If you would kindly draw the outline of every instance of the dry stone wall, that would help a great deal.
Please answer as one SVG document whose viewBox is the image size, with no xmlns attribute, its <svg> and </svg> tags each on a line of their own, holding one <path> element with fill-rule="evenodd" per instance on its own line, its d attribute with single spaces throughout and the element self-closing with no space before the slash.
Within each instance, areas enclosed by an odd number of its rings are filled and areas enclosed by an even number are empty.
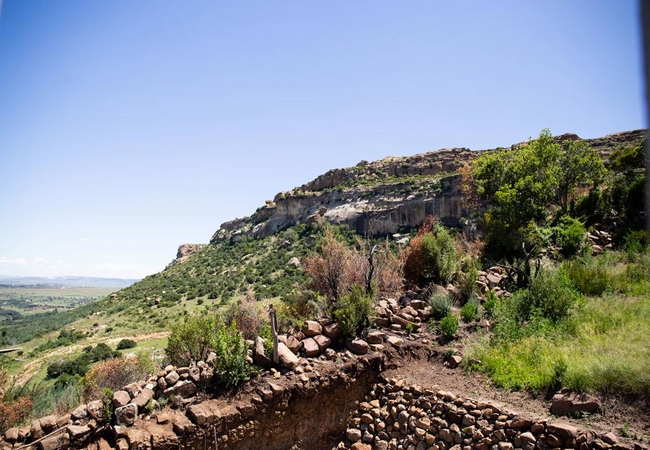
<svg viewBox="0 0 650 450">
<path fill-rule="evenodd" d="M 645 446 L 620 442 L 614 433 L 597 433 L 580 429 L 567 423 L 523 416 L 509 410 L 499 403 L 459 397 L 450 392 L 425 389 L 416 385 L 407 385 L 396 379 L 387 380 L 383 379 L 373 385 L 356 412 L 351 418 L 343 440 L 337 444 L 336 449 L 373 450 L 543 450 L 551 449 L 608 450 L 646 450 Z"/>
</svg>

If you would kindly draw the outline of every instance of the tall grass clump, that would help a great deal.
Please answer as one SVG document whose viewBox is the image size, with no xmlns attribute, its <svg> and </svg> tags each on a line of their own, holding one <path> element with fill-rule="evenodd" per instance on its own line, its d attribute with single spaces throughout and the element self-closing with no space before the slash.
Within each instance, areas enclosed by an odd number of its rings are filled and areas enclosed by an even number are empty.
<svg viewBox="0 0 650 450">
<path fill-rule="evenodd" d="M 583 295 L 592 296 L 598 296 L 602 295 L 613 286 L 613 280 L 609 270 L 605 264 L 589 255 L 581 258 L 571 260 L 564 263 L 562 267 L 574 288 Z"/>
<path fill-rule="evenodd" d="M 438 321 L 442 319 L 447 316 L 450 312 L 453 303 L 448 295 L 440 294 L 435 292 L 428 298 L 428 303 L 431 308 L 431 318 Z"/>
</svg>

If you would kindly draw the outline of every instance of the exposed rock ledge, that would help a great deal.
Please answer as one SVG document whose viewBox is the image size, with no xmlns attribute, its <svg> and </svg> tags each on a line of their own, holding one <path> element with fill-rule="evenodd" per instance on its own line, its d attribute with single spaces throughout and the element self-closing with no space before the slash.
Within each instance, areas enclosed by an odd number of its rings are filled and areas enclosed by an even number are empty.
<svg viewBox="0 0 650 450">
<path fill-rule="evenodd" d="M 331 170 L 302 186 L 276 195 L 273 201 L 269 200 L 251 216 L 223 223 L 210 242 L 215 243 L 228 239 L 235 241 L 244 235 L 262 238 L 301 222 L 324 220 L 337 225 L 345 224 L 362 234 L 384 235 L 397 233 L 401 229 L 419 226 L 427 215 L 435 215 L 442 224 L 455 225 L 464 214 L 460 186 L 460 177 L 456 171 L 479 154 L 493 150 L 472 151 L 465 148 L 452 148 L 406 157 L 389 157 L 373 162 L 363 161 L 354 167 Z M 647 130 L 633 130 L 585 140 L 604 157 L 619 147 L 636 145 L 644 139 Z M 576 134 L 566 134 L 554 138 L 559 141 L 580 139 Z"/>
</svg>

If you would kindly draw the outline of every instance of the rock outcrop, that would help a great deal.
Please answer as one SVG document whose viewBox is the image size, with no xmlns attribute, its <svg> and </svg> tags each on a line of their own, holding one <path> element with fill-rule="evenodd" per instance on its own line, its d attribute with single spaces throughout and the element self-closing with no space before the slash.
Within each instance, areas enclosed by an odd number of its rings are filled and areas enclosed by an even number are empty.
<svg viewBox="0 0 650 450">
<path fill-rule="evenodd" d="M 210 242 L 215 243 L 228 239 L 236 241 L 243 236 L 265 237 L 299 223 L 310 223 L 324 220 L 337 225 L 344 224 L 362 234 L 384 235 L 398 233 L 400 229 L 419 226 L 428 215 L 434 215 L 442 224 L 454 226 L 464 214 L 459 169 L 478 155 L 492 150 L 472 151 L 466 148 L 450 148 L 407 157 L 389 157 L 373 162 L 363 161 L 354 167 L 330 170 L 312 181 L 290 191 L 281 192 L 250 216 L 223 223 Z M 622 146 L 638 145 L 645 137 L 645 129 L 612 134 L 601 138 L 585 140 L 604 158 L 614 150 Z M 581 139 L 573 133 L 555 137 L 557 141 Z"/>
</svg>

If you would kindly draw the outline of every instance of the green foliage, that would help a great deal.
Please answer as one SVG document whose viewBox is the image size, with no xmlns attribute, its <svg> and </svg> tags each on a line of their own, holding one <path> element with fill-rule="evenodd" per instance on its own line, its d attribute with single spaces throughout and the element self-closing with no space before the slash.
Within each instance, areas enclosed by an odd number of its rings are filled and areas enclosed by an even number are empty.
<svg viewBox="0 0 650 450">
<path fill-rule="evenodd" d="M 432 282 L 445 285 L 451 281 L 453 275 L 456 270 L 456 248 L 452 237 L 446 229 L 440 228 L 435 234 L 431 233 L 425 234 L 421 241 L 421 246 L 424 258 L 421 276 L 425 283 L 430 283 Z"/>
<path fill-rule="evenodd" d="M 453 304 L 451 300 L 448 295 L 439 294 L 434 292 L 428 299 L 428 303 L 431 308 L 431 318 L 435 320 L 440 320 L 447 316 L 450 312 L 451 308 Z"/>
<path fill-rule="evenodd" d="M 192 315 L 184 317 L 185 319 L 172 325 L 167 347 L 165 351 L 167 357 L 171 363 L 177 366 L 187 366 L 192 362 L 196 362 L 205 359 L 212 346 L 214 337 L 219 327 L 219 322 L 215 316 L 209 315 Z"/>
<path fill-rule="evenodd" d="M 165 351 L 171 363 L 179 366 L 205 359 L 210 351 L 214 351 L 217 356 L 215 363 L 213 380 L 218 384 L 233 386 L 249 379 L 252 372 L 251 366 L 246 362 L 247 350 L 241 334 L 237 329 L 236 321 L 232 321 L 230 325 L 226 326 L 215 317 L 207 315 L 191 315 L 186 317 L 184 321 L 173 326 L 172 331 L 168 339 L 168 345 Z"/>
<path fill-rule="evenodd" d="M 647 232 L 644 230 L 637 230 L 635 231 L 630 231 L 625 237 L 625 248 L 628 254 L 628 259 L 633 259 L 635 254 L 647 253 L 648 251 L 649 240 Z"/>
<path fill-rule="evenodd" d="M 530 319 L 534 316 L 539 316 L 554 321 L 558 321 L 567 317 L 571 309 L 576 303 L 579 297 L 578 293 L 574 291 L 566 274 L 562 271 L 556 273 L 549 270 L 543 269 L 533 281 L 531 285 L 530 289 L 518 291 L 515 295 L 517 310 L 517 316 L 522 322 Z"/>
<path fill-rule="evenodd" d="M 122 339 L 118 344 L 116 348 L 117 350 L 128 349 L 136 347 L 137 345 L 136 341 L 129 339 Z"/>
<path fill-rule="evenodd" d="M 469 301 L 461 308 L 461 316 L 464 321 L 468 323 L 473 321 L 479 317 L 479 303 L 477 297 L 471 297 Z"/>
<path fill-rule="evenodd" d="M 227 386 L 235 386 L 250 379 L 250 377 L 254 371 L 251 365 L 246 361 L 247 353 L 247 348 L 241 334 L 237 329 L 236 323 L 234 322 L 227 326 L 220 326 L 217 330 L 213 338 L 212 343 L 213 349 L 217 356 L 215 363 L 213 380 L 218 384 L 223 384 Z"/>
<path fill-rule="evenodd" d="M 586 255 L 578 259 L 574 259 L 563 263 L 562 270 L 568 277 L 574 288 L 581 294 L 589 296 L 598 296 L 603 295 L 606 291 L 614 286 L 614 281 L 602 258 L 598 260 L 588 255 Z"/>
<path fill-rule="evenodd" d="M 440 329 L 443 336 L 448 339 L 452 339 L 455 335 L 458 330 L 459 325 L 458 320 L 456 316 L 451 314 L 440 320 Z"/>
<path fill-rule="evenodd" d="M 486 298 L 483 307 L 486 313 L 489 317 L 493 317 L 498 306 L 498 299 L 493 291 L 487 291 Z"/>
<path fill-rule="evenodd" d="M 342 333 L 344 337 L 351 339 L 357 336 L 363 328 L 367 326 L 369 321 L 369 317 L 372 310 L 372 296 L 364 294 L 363 289 L 359 284 L 354 284 L 350 293 L 340 298 L 335 307 L 334 312 L 334 316 L 341 326 Z"/>
<path fill-rule="evenodd" d="M 545 220 L 548 206 L 559 205 L 565 212 L 568 208 L 568 200 L 578 187 L 590 184 L 595 185 L 602 180 L 606 172 L 600 157 L 583 141 L 567 141 L 560 143 L 553 141 L 550 130 L 543 130 L 538 139 L 533 140 L 522 146 L 509 150 L 503 150 L 482 155 L 474 161 L 473 177 L 476 181 L 478 194 L 495 208 L 484 220 L 487 252 L 494 256 L 513 256 L 513 250 L 518 249 L 523 239 L 522 231 L 530 222 L 537 223 Z"/>
<path fill-rule="evenodd" d="M 476 295 L 477 290 L 478 270 L 475 265 L 472 264 L 467 270 L 458 274 L 457 284 L 459 291 L 459 297 L 458 299 L 461 305 L 467 303 L 470 299 Z"/>
<path fill-rule="evenodd" d="M 562 247 L 563 254 L 568 257 L 578 254 L 584 247 L 586 232 L 584 225 L 578 220 L 569 216 L 565 216 L 560 219 L 558 226 L 555 228 L 556 236 L 556 243 Z"/>
<path fill-rule="evenodd" d="M 99 343 L 94 347 L 89 347 L 85 348 L 82 354 L 73 359 L 56 361 L 50 364 L 47 369 L 47 378 L 53 379 L 65 374 L 73 376 L 84 376 L 92 363 L 109 359 L 120 356 L 119 352 L 114 351 L 107 345 L 103 343 Z"/>
</svg>

